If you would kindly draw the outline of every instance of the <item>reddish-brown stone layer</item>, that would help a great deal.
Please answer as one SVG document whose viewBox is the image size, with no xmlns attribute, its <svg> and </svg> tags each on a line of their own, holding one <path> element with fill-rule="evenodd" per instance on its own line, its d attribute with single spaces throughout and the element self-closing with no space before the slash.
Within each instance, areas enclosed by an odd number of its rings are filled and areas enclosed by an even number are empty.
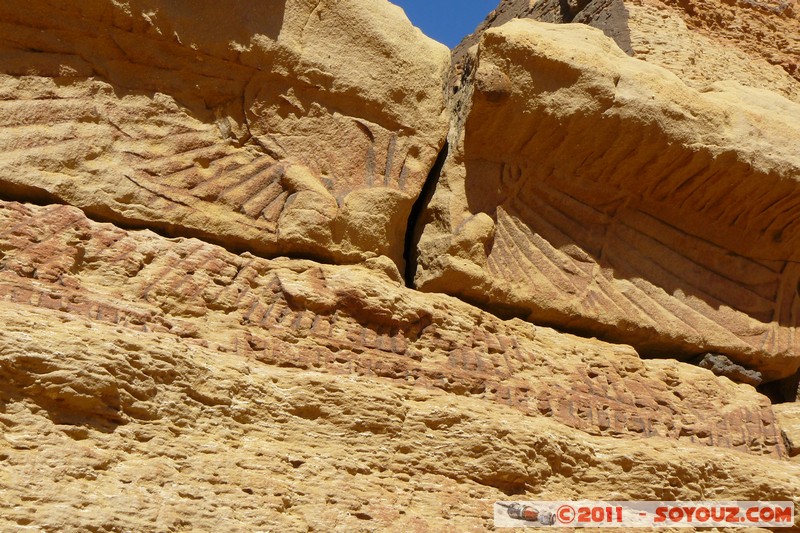
<svg viewBox="0 0 800 533">
<path fill-rule="evenodd" d="M 38 208 L 5 202 L 0 210 L 0 298 L 23 308 L 41 308 L 137 331 L 172 334 L 191 344 L 210 347 L 275 366 L 382 378 L 507 405 L 531 416 L 545 415 L 565 425 L 594 435 L 660 437 L 781 457 L 786 453 L 768 401 L 751 388 L 722 382 L 708 371 L 673 362 L 641 361 L 632 349 L 565 337 L 518 322 L 506 323 L 447 297 L 423 295 L 400 287 L 397 283 L 359 267 L 324 267 L 307 262 L 275 261 L 239 256 L 196 240 L 172 242 L 145 232 L 128 233 L 106 224 L 92 224 L 76 208 L 61 206 Z"/>
</svg>

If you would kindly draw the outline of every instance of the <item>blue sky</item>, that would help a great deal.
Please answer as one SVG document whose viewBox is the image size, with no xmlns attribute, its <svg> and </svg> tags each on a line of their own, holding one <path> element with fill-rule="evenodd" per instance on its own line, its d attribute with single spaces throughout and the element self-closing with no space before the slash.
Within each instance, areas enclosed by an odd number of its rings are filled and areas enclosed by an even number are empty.
<svg viewBox="0 0 800 533">
<path fill-rule="evenodd" d="M 402 7 L 413 24 L 422 30 L 426 35 L 445 44 L 451 48 L 458 44 L 462 38 L 472 32 L 477 26 L 498 4 L 500 0 L 389 0 L 393 3 Z"/>
</svg>

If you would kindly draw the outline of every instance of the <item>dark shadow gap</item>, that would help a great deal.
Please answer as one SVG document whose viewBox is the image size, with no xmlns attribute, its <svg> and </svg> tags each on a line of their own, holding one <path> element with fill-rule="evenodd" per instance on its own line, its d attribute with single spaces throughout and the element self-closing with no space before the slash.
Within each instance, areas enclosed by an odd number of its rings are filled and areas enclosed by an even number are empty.
<svg viewBox="0 0 800 533">
<path fill-rule="evenodd" d="M 412 208 L 408 219 L 404 243 L 403 257 L 404 261 L 404 278 L 407 288 L 415 288 L 414 279 L 416 275 L 418 254 L 417 249 L 425 223 L 423 216 L 429 205 L 434 193 L 449 152 L 449 144 L 446 140 L 435 162 L 428 175 L 420 193 Z"/>
<path fill-rule="evenodd" d="M 0 179 L 0 200 L 12 202 L 25 203 L 40 206 L 55 205 L 66 205 L 67 203 L 55 195 L 44 189 L 38 187 L 13 183 Z"/>
<path fill-rule="evenodd" d="M 757 388 L 760 393 L 768 397 L 772 404 L 791 403 L 797 402 L 800 398 L 800 370 L 795 375 L 775 381 L 763 384 Z"/>
</svg>

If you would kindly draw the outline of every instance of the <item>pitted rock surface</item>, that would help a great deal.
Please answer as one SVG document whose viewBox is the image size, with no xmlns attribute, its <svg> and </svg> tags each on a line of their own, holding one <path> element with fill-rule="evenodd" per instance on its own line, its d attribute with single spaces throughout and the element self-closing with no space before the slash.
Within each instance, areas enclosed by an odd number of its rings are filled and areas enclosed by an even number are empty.
<svg viewBox="0 0 800 533">
<path fill-rule="evenodd" d="M 800 360 L 795 336 L 800 312 L 798 13 L 796 2 L 699 0 L 663 3 L 656 0 L 504 1 L 452 54 L 412 26 L 401 9 L 385 0 L 273 0 L 180 3 L 161 0 L 6 1 L 0 5 L 0 531 L 492 531 L 494 502 L 514 500 L 791 501 L 800 509 Z"/>
</svg>

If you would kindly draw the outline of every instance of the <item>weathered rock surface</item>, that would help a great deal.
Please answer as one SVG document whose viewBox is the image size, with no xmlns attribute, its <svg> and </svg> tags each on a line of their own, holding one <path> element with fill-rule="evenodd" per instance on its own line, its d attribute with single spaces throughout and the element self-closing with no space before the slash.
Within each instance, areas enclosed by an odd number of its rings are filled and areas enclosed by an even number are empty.
<svg viewBox="0 0 800 533">
<path fill-rule="evenodd" d="M 443 142 L 447 127 L 442 86 L 449 60 L 448 50 L 412 27 L 400 9 L 383 0 L 337 2 L 302 0 L 266 0 L 258 8 L 232 0 L 188 8 L 156 0 L 59 2 L 11 0 L 0 5 L 0 150 L 0 187 L 21 197 L 67 202 L 104 219 L 203 238 L 237 249 L 272 255 L 291 254 L 349 263 L 378 255 L 390 256 L 402 269 L 404 228 L 412 205 Z"/>
<path fill-rule="evenodd" d="M 690 86 L 701 88 L 713 82 L 731 80 L 746 86 L 769 89 L 800 103 L 800 70 L 797 65 L 800 54 L 800 11 L 796 0 L 766 0 L 733 2 L 721 0 L 686 0 L 661 2 L 657 0 L 578 0 L 554 1 L 503 0 L 479 28 L 458 47 L 454 56 L 457 61 L 463 61 L 467 48 L 476 44 L 481 34 L 489 28 L 496 27 L 516 18 L 529 18 L 552 23 L 582 23 L 600 29 L 628 54 L 671 70 Z"/>
<path fill-rule="evenodd" d="M 782 426 L 788 453 L 792 456 L 800 455 L 800 402 L 788 402 L 774 406 L 776 416 Z"/>
<path fill-rule="evenodd" d="M 600 31 L 581 25 L 551 25 L 529 20 L 517 20 L 485 32 L 455 106 L 460 114 L 451 133 L 452 150 L 423 222 L 416 282 L 421 289 L 458 295 L 493 310 L 634 345 L 639 351 L 684 358 L 707 352 L 719 353 L 771 380 L 793 375 L 800 365 L 795 334 L 800 308 L 798 259 L 800 187 L 800 106 L 778 95 L 728 82 L 697 91 L 663 68 L 628 57 Z"/>
<path fill-rule="evenodd" d="M 516 320 L 503 321 L 453 298 L 410 291 L 383 273 L 380 261 L 362 266 L 326 266 L 307 261 L 257 259 L 192 239 L 172 239 L 91 222 L 75 207 L 2 203 L 0 209 L 0 394 L 1 528 L 29 525 L 65 531 L 93 528 L 112 530 L 279 528 L 289 531 L 313 529 L 484 530 L 491 524 L 491 502 L 504 497 L 658 499 L 712 498 L 798 500 L 800 465 L 788 461 L 781 428 L 766 397 L 709 371 L 675 361 L 641 360 L 630 347 L 574 337 Z"/>
<path fill-rule="evenodd" d="M 525 413 L 552 417 L 566 425 L 596 435 L 658 436 L 780 457 L 786 454 L 768 401 L 751 387 L 719 380 L 709 371 L 671 361 L 642 361 L 631 348 L 569 337 L 519 321 L 506 322 L 444 295 L 425 295 L 405 288 L 382 272 L 386 265 L 324 266 L 309 261 L 269 260 L 237 255 L 194 239 L 170 241 L 147 232 L 127 232 L 110 225 L 92 223 L 77 209 L 66 206 L 39 207 L 0 203 L 0 248 L 3 252 L 0 274 L 0 298 L 24 308 L 43 308 L 138 331 L 170 334 L 188 343 L 209 347 L 272 365 L 385 378 L 509 405 Z"/>
<path fill-rule="evenodd" d="M 505 1 L 452 57 L 462 66 L 448 73 L 448 50 L 421 35 L 387 0 L 275 0 L 184 4 L 158 0 L 10 1 L 0 6 L 0 531 L 484 531 L 492 528 L 492 502 L 514 499 L 789 500 L 800 503 L 800 413 L 796 410 L 800 360 L 795 339 L 800 303 L 798 24 L 796 5 L 759 2 L 577 0 Z M 600 29 L 519 21 L 489 29 L 517 17 L 590 24 Z M 415 277 L 424 292 L 405 288 L 400 272 Z"/>
</svg>

